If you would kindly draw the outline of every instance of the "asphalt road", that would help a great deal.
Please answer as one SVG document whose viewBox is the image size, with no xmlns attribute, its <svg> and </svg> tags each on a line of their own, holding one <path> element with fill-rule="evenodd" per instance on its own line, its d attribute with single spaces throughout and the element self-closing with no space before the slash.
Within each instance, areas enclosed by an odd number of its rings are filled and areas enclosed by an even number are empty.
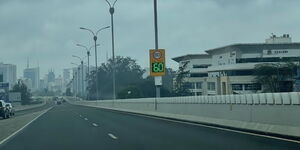
<svg viewBox="0 0 300 150">
<path fill-rule="evenodd" d="M 0 149 L 7 150 L 95 150 L 93 149 L 102 150 L 178 150 L 248 150 L 287 150 L 289 149 L 300 150 L 300 144 L 257 136 L 215 129 L 175 122 L 134 115 L 130 114 L 107 110 L 80 106 L 76 106 L 65 103 L 56 106 L 35 121 L 14 137 L 0 147 Z"/>
</svg>

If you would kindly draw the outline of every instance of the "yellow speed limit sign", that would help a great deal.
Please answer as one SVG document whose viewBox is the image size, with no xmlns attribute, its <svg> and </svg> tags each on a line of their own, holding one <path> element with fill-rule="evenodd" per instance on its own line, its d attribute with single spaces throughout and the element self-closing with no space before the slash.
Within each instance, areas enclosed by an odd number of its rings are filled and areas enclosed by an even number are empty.
<svg viewBox="0 0 300 150">
<path fill-rule="evenodd" d="M 150 58 L 150 75 L 153 76 L 164 76 L 165 74 L 165 51 L 164 49 L 160 49 L 156 50 L 155 49 L 151 49 L 149 52 Z"/>
</svg>

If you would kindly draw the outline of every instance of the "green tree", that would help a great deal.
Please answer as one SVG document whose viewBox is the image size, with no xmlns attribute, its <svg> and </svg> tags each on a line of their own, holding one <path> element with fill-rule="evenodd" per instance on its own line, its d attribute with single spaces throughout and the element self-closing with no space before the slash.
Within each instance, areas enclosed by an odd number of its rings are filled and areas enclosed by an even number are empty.
<svg viewBox="0 0 300 150">
<path fill-rule="evenodd" d="M 283 63 L 268 63 L 255 65 L 254 72 L 255 78 L 255 82 L 260 83 L 264 88 L 264 92 L 273 92 L 292 91 L 292 87 L 295 81 L 294 79 L 293 79 L 296 73 L 296 71 L 297 65 L 291 62 L 287 62 Z"/>
<path fill-rule="evenodd" d="M 173 89 L 173 79 L 175 76 L 175 72 L 170 68 L 168 68 L 167 67 L 165 76 L 162 77 L 161 95 L 161 97 L 169 97 L 174 96 Z M 142 92 L 144 97 L 155 97 L 156 95 L 156 88 L 154 82 L 154 77 L 148 76 L 147 78 L 143 79 L 143 81 L 137 85 Z"/>
<path fill-rule="evenodd" d="M 190 95 L 189 86 L 188 82 L 185 81 L 185 77 L 186 79 L 189 75 L 189 71 L 186 70 L 187 66 L 189 62 L 185 62 L 179 67 L 179 71 L 178 69 L 175 79 L 174 89 L 174 93 L 178 96 L 186 96 Z"/>
<path fill-rule="evenodd" d="M 142 76 L 145 71 L 137 64 L 135 60 L 129 57 L 125 57 L 117 56 L 115 60 L 116 82 L 116 93 L 118 93 L 122 91 L 126 88 L 128 88 L 128 85 L 136 85 L 142 81 L 143 80 Z M 95 99 L 96 97 L 96 82 L 98 83 L 98 87 L 100 95 L 100 99 L 112 99 L 113 95 L 112 90 L 112 72 L 113 64 L 112 59 L 109 59 L 107 63 L 103 63 L 100 67 L 99 66 L 97 71 L 98 77 L 98 81 L 96 81 L 96 71 L 92 71 L 90 75 L 88 77 L 88 84 L 89 82 L 87 89 L 90 93 L 89 97 Z"/>
<path fill-rule="evenodd" d="M 12 92 L 20 92 L 21 94 L 21 104 L 24 105 L 26 104 L 30 104 L 31 100 L 32 102 L 30 90 L 27 87 L 21 80 L 18 80 L 17 84 L 14 85 L 12 89 Z"/>
<path fill-rule="evenodd" d="M 123 90 L 119 92 L 117 97 L 120 99 L 136 98 L 142 98 L 143 96 L 143 94 L 141 90 L 136 86 L 128 86 L 128 87 L 123 89 Z"/>
</svg>

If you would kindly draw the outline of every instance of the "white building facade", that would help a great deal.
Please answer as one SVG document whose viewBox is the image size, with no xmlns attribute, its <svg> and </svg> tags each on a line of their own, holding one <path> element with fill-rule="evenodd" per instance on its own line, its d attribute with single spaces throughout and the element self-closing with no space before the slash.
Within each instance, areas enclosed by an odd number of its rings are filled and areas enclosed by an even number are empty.
<svg viewBox="0 0 300 150">
<path fill-rule="evenodd" d="M 194 95 L 216 95 L 235 94 L 258 93 L 263 91 L 263 86 L 255 82 L 254 69 L 255 65 L 266 63 L 277 63 L 290 61 L 295 62 L 299 62 L 300 54 L 300 43 L 293 43 L 290 36 L 286 34 L 277 38 L 274 34 L 264 43 L 242 44 L 235 44 L 217 48 L 204 51 L 208 54 L 187 55 L 174 58 L 173 59 L 181 65 L 185 62 L 189 62 L 187 69 L 190 73 L 186 81 L 191 83 L 190 91 Z"/>
<path fill-rule="evenodd" d="M 0 63 L 0 75 L 3 81 L 1 82 L 6 83 L 10 84 L 9 85 L 9 89 L 11 89 L 17 81 L 16 74 L 16 65 L 10 64 L 8 64 Z"/>
</svg>

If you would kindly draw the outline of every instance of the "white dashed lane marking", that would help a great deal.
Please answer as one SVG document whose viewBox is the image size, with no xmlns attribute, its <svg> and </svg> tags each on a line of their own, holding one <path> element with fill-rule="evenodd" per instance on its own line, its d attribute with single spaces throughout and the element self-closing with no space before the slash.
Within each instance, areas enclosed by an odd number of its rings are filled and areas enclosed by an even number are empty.
<svg viewBox="0 0 300 150">
<path fill-rule="evenodd" d="M 89 118 L 85 118 L 83 119 L 87 121 L 88 119 Z"/>
<path fill-rule="evenodd" d="M 114 140 L 119 139 L 117 137 L 110 133 L 108 134 L 112 139 L 116 139 Z"/>
<path fill-rule="evenodd" d="M 94 123 L 91 124 L 96 127 L 98 126 L 98 124 Z"/>
</svg>

